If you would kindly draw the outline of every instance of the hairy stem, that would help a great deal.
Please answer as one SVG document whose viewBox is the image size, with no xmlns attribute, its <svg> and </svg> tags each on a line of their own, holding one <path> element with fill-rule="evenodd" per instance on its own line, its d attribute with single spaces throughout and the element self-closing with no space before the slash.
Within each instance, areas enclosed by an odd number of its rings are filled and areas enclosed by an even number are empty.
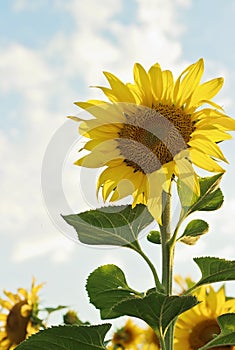
<svg viewBox="0 0 235 350">
<path fill-rule="evenodd" d="M 162 223 L 160 226 L 161 235 L 162 253 L 162 284 L 165 292 L 168 296 L 172 295 L 173 266 L 174 260 L 174 241 L 172 245 L 171 239 L 172 235 L 171 230 L 171 191 L 169 193 L 163 192 L 162 200 L 163 208 L 162 219 Z M 173 341 L 174 327 L 172 324 L 169 328 L 165 337 L 165 348 L 168 350 L 173 350 Z"/>
</svg>

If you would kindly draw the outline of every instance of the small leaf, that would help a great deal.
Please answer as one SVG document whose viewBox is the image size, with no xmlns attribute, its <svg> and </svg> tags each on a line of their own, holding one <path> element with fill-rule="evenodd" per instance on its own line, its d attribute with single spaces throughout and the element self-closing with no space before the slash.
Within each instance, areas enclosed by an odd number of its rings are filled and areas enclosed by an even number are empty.
<svg viewBox="0 0 235 350">
<path fill-rule="evenodd" d="M 200 237 L 202 235 L 208 232 L 209 226 L 204 220 L 196 219 L 198 220 L 192 220 L 186 227 L 182 236 L 177 239 L 184 243 L 191 245 L 195 244 Z"/>
<path fill-rule="evenodd" d="M 223 203 L 223 196 L 222 192 L 218 187 L 221 180 L 223 174 L 218 174 L 211 177 L 199 178 L 200 192 L 200 196 L 196 196 L 191 189 L 186 186 L 183 182 L 178 181 L 177 184 L 178 192 L 180 199 L 182 207 L 183 213 L 184 215 L 188 215 L 193 212 L 198 211 L 211 211 L 219 209 Z"/>
<path fill-rule="evenodd" d="M 215 350 L 216 350 L 219 345 L 221 347 L 219 348 L 231 347 L 228 345 L 235 345 L 235 313 L 230 313 L 228 314 L 224 314 L 218 317 L 217 320 L 221 330 L 221 333 L 218 335 L 212 340 L 204 346 L 199 349 L 200 350 L 204 350 L 211 349 L 215 347 Z"/>
<path fill-rule="evenodd" d="M 162 330 L 164 334 L 173 320 L 182 313 L 196 305 L 198 303 L 197 299 L 193 296 L 187 296 L 186 298 L 183 296 L 167 296 L 163 294 L 159 293 L 155 291 L 150 291 L 150 293 L 144 297 L 136 299 L 128 300 L 121 302 L 114 307 L 114 310 L 132 317 L 136 317 L 142 319 L 154 329 L 159 331 Z"/>
<path fill-rule="evenodd" d="M 138 250 L 137 238 L 139 233 L 151 223 L 154 220 L 145 205 L 139 204 L 133 210 L 131 205 L 106 207 L 77 214 L 68 215 L 63 217 L 66 222 L 74 227 L 77 232 L 79 240 L 83 243 L 93 245 L 107 245 L 126 246 Z"/>
<path fill-rule="evenodd" d="M 201 271 L 202 275 L 201 279 L 191 288 L 194 289 L 201 285 L 224 281 L 235 280 L 235 261 L 229 261 L 227 260 L 214 257 L 201 257 L 199 258 L 195 258 L 193 259 L 199 267 Z"/>
<path fill-rule="evenodd" d="M 100 309 L 101 319 L 108 319 L 117 317 L 121 316 L 125 314 L 113 310 L 113 307 L 118 303 L 124 300 L 129 299 L 134 299 L 140 297 L 141 293 L 136 292 L 128 286 L 125 276 L 123 272 L 120 268 L 115 265 L 109 264 L 110 265 L 105 265 L 98 268 L 91 273 L 88 278 L 86 287 L 91 303 L 98 309 Z"/>
<path fill-rule="evenodd" d="M 153 230 L 152 231 L 151 230 L 147 236 L 148 241 L 155 244 L 161 244 L 161 236 L 159 231 Z"/>
<path fill-rule="evenodd" d="M 104 344 L 104 338 L 111 326 L 110 324 L 101 324 L 103 325 L 89 326 L 61 326 L 49 328 L 45 330 L 39 332 L 34 335 L 30 336 L 27 340 L 18 345 L 15 349 L 20 350 L 40 350 L 44 349 L 53 350 L 94 350 L 101 349 L 105 350 L 106 348 Z"/>
</svg>

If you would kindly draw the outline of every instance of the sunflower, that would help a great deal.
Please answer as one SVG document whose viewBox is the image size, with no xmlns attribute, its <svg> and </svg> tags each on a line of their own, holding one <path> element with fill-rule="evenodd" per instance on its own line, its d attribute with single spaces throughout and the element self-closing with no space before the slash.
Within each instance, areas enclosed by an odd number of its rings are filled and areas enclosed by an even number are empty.
<svg viewBox="0 0 235 350">
<path fill-rule="evenodd" d="M 144 338 L 142 342 L 142 346 L 141 349 L 144 350 L 160 350 L 160 345 L 159 340 L 156 334 L 153 329 L 149 326 L 143 332 L 143 336 Z"/>
<path fill-rule="evenodd" d="M 223 285 L 217 292 L 210 286 L 208 287 L 201 287 L 195 294 L 198 299 L 201 303 L 180 315 L 176 323 L 175 332 L 175 350 L 197 350 L 214 338 L 214 335 L 220 333 L 220 328 L 217 322 L 217 317 L 226 313 L 235 312 L 235 299 L 230 299 L 226 300 L 225 290 Z M 229 350 L 235 350 L 235 346 L 224 346 L 212 349 Z"/>
<path fill-rule="evenodd" d="M 116 331 L 113 336 L 111 341 L 111 345 L 109 345 L 107 349 L 110 350 L 122 350 L 124 349 L 129 350 L 127 349 L 134 350 L 138 350 L 138 345 L 142 335 L 143 330 L 133 323 L 131 319 L 128 319 L 125 325 L 121 328 Z"/>
<path fill-rule="evenodd" d="M 148 72 L 137 62 L 134 66 L 134 83 L 124 83 L 112 73 L 104 72 L 111 88 L 99 87 L 110 101 L 91 100 L 74 103 L 92 115 L 92 119 L 69 117 L 81 123 L 79 129 L 80 134 L 89 139 L 82 149 L 89 152 L 76 161 L 75 165 L 91 168 L 97 168 L 106 167 L 99 177 L 97 185 L 97 192 L 102 189 L 102 196 L 104 200 L 115 201 L 130 195 L 133 197 L 132 206 L 141 203 L 147 206 L 154 218 L 159 221 L 162 213 L 162 195 L 163 191 L 169 192 L 170 185 L 173 178 L 177 177 L 189 187 L 193 193 L 199 194 L 198 177 L 192 165 L 194 165 L 207 171 L 221 173 L 225 170 L 219 165 L 217 161 L 227 161 L 217 143 L 232 138 L 226 131 L 235 129 L 235 121 L 223 113 L 222 108 L 211 100 L 223 86 L 223 78 L 216 78 L 200 84 L 204 69 L 204 63 L 202 58 L 189 66 L 174 80 L 172 72 L 168 70 L 162 70 L 158 63 L 151 66 Z"/>
<path fill-rule="evenodd" d="M 6 300 L 0 298 L 0 306 L 7 311 L 6 313 L 0 312 L 0 348 L 3 350 L 11 350 L 13 349 L 30 335 L 40 330 L 41 324 L 40 320 L 32 317 L 37 315 L 38 305 L 38 292 L 43 285 L 44 284 L 35 285 L 35 281 L 33 278 L 32 282 L 31 291 L 28 292 L 25 288 L 19 288 L 17 294 L 14 294 L 5 290 L 4 289 L 4 293 L 8 299 Z"/>
</svg>

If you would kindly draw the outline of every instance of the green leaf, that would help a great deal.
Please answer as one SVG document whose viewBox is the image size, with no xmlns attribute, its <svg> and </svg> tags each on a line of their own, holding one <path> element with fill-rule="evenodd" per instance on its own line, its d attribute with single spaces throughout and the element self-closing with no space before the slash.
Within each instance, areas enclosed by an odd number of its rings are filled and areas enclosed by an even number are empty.
<svg viewBox="0 0 235 350">
<path fill-rule="evenodd" d="M 200 192 L 200 196 L 196 196 L 189 187 L 188 187 L 182 182 L 178 181 L 177 185 L 179 197 L 181 202 L 183 213 L 184 215 L 188 215 L 193 212 L 198 211 L 211 211 L 219 209 L 223 203 L 223 196 L 222 192 L 218 187 L 221 180 L 223 174 L 218 174 L 211 177 L 199 178 Z"/>
<path fill-rule="evenodd" d="M 153 230 L 152 231 L 151 230 L 147 236 L 148 241 L 155 244 L 161 244 L 161 235 L 159 231 Z"/>
<path fill-rule="evenodd" d="M 66 222 L 74 227 L 77 232 L 79 240 L 83 243 L 91 245 L 107 245 L 126 246 L 138 250 L 137 238 L 140 232 L 150 224 L 154 219 L 144 205 L 140 204 L 132 209 L 131 205 L 106 207 L 77 214 L 62 216 Z"/>
<path fill-rule="evenodd" d="M 141 294 L 135 291 L 128 286 L 125 276 L 123 272 L 120 268 L 115 265 L 109 264 L 100 267 L 93 271 L 89 276 L 87 280 L 86 288 L 91 302 L 97 309 L 100 309 L 101 319 L 108 319 L 117 317 L 121 316 L 125 314 L 113 310 L 114 305 L 124 300 L 129 299 L 134 299 L 137 297 L 139 298 Z"/>
<path fill-rule="evenodd" d="M 202 257 L 198 258 L 193 259 L 201 270 L 202 276 L 200 280 L 191 288 L 194 289 L 202 285 L 207 284 L 218 282 L 233 280 L 235 280 L 235 261 L 229 261 L 227 260 L 214 257 Z"/>
<path fill-rule="evenodd" d="M 222 332 L 218 335 L 212 340 L 204 346 L 199 349 L 200 350 L 204 350 L 211 349 L 215 347 L 215 350 L 219 346 L 224 348 L 224 347 L 228 346 L 230 349 L 229 345 L 235 345 L 235 313 L 230 313 L 228 314 L 224 314 L 218 317 L 217 319 L 219 326 Z"/>
<path fill-rule="evenodd" d="M 103 325 L 89 326 L 61 326 L 49 328 L 45 330 L 39 332 L 34 335 L 30 336 L 27 340 L 18 345 L 15 349 L 20 350 L 40 350 L 44 349 L 51 350 L 99 350 L 106 349 L 104 342 L 104 338 L 111 326 L 111 324 L 101 324 Z"/>
<path fill-rule="evenodd" d="M 189 222 L 184 231 L 182 235 L 178 240 L 184 243 L 191 245 L 195 244 L 200 237 L 202 235 L 208 232 L 209 228 L 209 227 L 208 223 L 203 220 L 197 219 L 198 220 L 193 220 L 190 222 Z"/>
<path fill-rule="evenodd" d="M 154 329 L 158 331 L 162 330 L 163 334 L 166 333 L 169 326 L 174 319 L 182 313 L 189 309 L 198 304 L 196 297 L 192 296 L 187 296 L 186 298 L 183 296 L 167 296 L 163 294 L 151 290 L 149 294 L 141 298 L 137 298 L 130 300 L 126 300 L 121 302 L 114 307 L 114 310 L 129 316 L 136 317 L 142 319 Z"/>
</svg>

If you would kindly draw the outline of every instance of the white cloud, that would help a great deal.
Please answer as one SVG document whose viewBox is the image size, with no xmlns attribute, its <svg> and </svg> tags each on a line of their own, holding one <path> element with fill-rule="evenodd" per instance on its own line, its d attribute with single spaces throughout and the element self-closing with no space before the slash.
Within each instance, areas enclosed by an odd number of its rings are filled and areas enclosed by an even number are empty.
<svg viewBox="0 0 235 350">
<path fill-rule="evenodd" d="M 41 7 L 45 5 L 50 5 L 50 1 L 46 0 L 37 1 L 25 0 L 14 0 L 12 4 L 12 9 L 17 12 L 26 11 L 36 11 Z"/>
</svg>

